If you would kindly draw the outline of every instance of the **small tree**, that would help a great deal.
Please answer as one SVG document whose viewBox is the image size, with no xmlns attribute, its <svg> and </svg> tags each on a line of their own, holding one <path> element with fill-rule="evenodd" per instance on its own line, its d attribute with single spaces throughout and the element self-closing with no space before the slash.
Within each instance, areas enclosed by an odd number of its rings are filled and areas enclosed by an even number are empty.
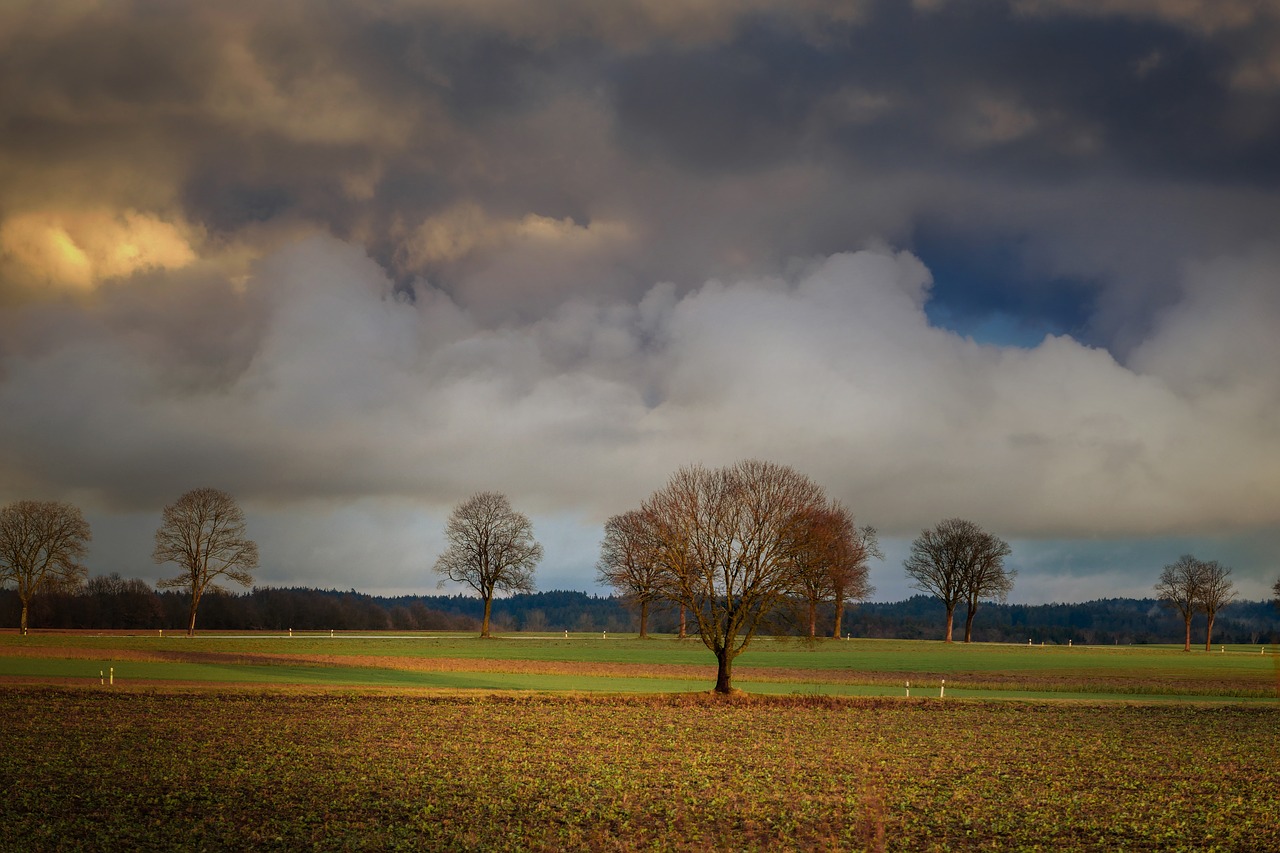
<svg viewBox="0 0 1280 853">
<path fill-rule="evenodd" d="M 245 586 L 253 585 L 252 571 L 257 568 L 259 556 L 256 544 L 245 537 L 245 515 L 230 494 L 211 488 L 199 488 L 186 493 L 163 510 L 162 523 L 155 535 L 154 561 L 158 564 L 170 562 L 178 565 L 180 572 L 176 577 L 158 580 L 157 588 L 187 589 L 191 597 L 187 636 L 194 635 L 198 607 L 202 596 L 209 591 L 223 591 L 216 581 L 223 577 Z"/>
<path fill-rule="evenodd" d="M 647 622 L 650 606 L 663 598 L 649 525 L 641 511 L 633 510 L 613 517 L 605 523 L 605 534 L 597 567 L 597 580 L 619 591 L 627 603 L 639 609 L 639 634 L 642 639 L 647 637 Z"/>
<path fill-rule="evenodd" d="M 945 642 L 952 643 L 955 608 L 962 599 L 970 603 L 966 628 L 966 642 L 970 641 L 972 620 L 979 599 L 1004 593 L 1011 584 L 1011 575 L 1003 570 L 1003 557 L 1010 553 L 1008 545 L 972 522 L 957 518 L 943 520 L 933 529 L 923 531 L 913 542 L 904 567 L 915 588 L 940 598 L 946 610 Z"/>
<path fill-rule="evenodd" d="M 90 527 L 77 507 L 64 502 L 23 500 L 0 507 L 0 584 L 14 582 L 21 605 L 20 633 L 27 636 L 30 599 L 37 593 L 69 590 L 78 587 L 87 576 L 87 568 L 78 562 L 87 552 L 87 544 L 91 538 Z"/>
<path fill-rule="evenodd" d="M 1209 561 L 1202 564 L 1202 574 L 1200 590 L 1200 607 L 1205 613 L 1207 618 L 1206 633 L 1206 651 L 1211 651 L 1211 636 L 1216 615 L 1219 609 L 1232 601 L 1236 595 L 1234 584 L 1229 578 L 1232 569 L 1221 565 L 1216 561 Z"/>
<path fill-rule="evenodd" d="M 679 470 L 664 487 L 647 500 L 642 509 L 651 527 L 665 597 L 683 605 L 696 623 L 702 641 L 716 657 L 718 668 L 715 693 L 732 693 L 732 662 L 748 645 L 767 617 L 800 589 L 800 567 L 795 555 L 806 534 L 812 512 L 826 502 L 821 488 L 793 469 L 772 463 L 750 460 L 712 471 L 697 465 Z"/>
<path fill-rule="evenodd" d="M 495 492 L 481 492 L 454 508 L 446 525 L 447 548 L 435 563 L 434 572 L 444 576 L 441 585 L 447 580 L 468 585 L 478 592 L 484 603 L 481 637 L 490 637 L 491 604 L 495 593 L 534 592 L 533 571 L 543 555 L 542 547 L 534 540 L 532 525 L 526 516 L 513 510 L 506 496 Z"/>
<path fill-rule="evenodd" d="M 1184 620 L 1185 628 L 1184 651 L 1191 651 L 1191 622 L 1196 611 L 1200 606 L 1204 576 L 1203 563 L 1190 555 L 1183 555 L 1175 562 L 1164 567 L 1157 583 L 1154 588 L 1159 600 L 1167 606 L 1178 611 Z"/>
</svg>

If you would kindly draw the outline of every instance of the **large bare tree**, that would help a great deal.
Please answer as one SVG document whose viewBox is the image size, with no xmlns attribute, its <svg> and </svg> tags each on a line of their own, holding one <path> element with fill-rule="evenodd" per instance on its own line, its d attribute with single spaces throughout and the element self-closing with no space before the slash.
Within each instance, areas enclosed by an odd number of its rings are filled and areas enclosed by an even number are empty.
<svg viewBox="0 0 1280 853">
<path fill-rule="evenodd" d="M 1211 651 L 1211 639 L 1213 627 L 1217 612 L 1236 597 L 1234 584 L 1229 577 L 1232 569 L 1221 565 L 1216 561 L 1203 562 L 1201 568 L 1202 574 L 1200 590 L 1200 607 L 1205 613 L 1207 618 L 1206 633 L 1206 651 Z"/>
<path fill-rule="evenodd" d="M 87 568 L 78 561 L 86 554 L 91 531 L 80 510 L 71 504 L 55 501 L 20 500 L 0 508 L 0 584 L 11 582 L 15 584 L 21 605 L 20 634 L 28 634 L 29 601 L 36 593 L 75 589 L 87 578 Z"/>
<path fill-rule="evenodd" d="M 527 516 L 513 510 L 507 497 L 497 492 L 481 492 L 454 508 L 447 523 L 445 532 L 449 545 L 435 563 L 434 570 L 445 579 L 470 586 L 481 595 L 484 606 L 481 637 L 489 637 L 492 600 L 496 593 L 534 592 L 533 571 L 543 555 L 542 547 L 534 538 L 532 526 Z"/>
<path fill-rule="evenodd" d="M 597 566 L 597 581 L 619 590 L 625 602 L 639 610 L 639 634 L 642 639 L 647 637 L 647 624 L 650 607 L 662 599 L 661 576 L 657 565 L 651 527 L 642 511 L 633 510 L 612 517 L 605 523 L 605 533 Z"/>
<path fill-rule="evenodd" d="M 941 522 L 932 529 L 924 530 L 912 543 L 904 568 L 915 588 L 940 598 L 946 610 L 945 642 L 952 642 L 955 609 L 962 600 L 969 604 L 965 641 L 971 641 L 971 627 L 978 600 L 1006 594 L 1012 582 L 1012 574 L 1003 569 L 1003 558 L 1010 553 L 1008 545 L 973 522 L 956 517 Z"/>
<path fill-rule="evenodd" d="M 806 534 L 811 514 L 826 502 L 821 487 L 789 467 L 751 459 L 715 471 L 697 465 L 681 469 L 642 506 L 651 526 L 665 596 L 685 607 L 697 625 L 701 639 L 717 658 L 716 693 L 732 693 L 732 661 L 746 648 L 766 618 L 800 590 L 801 567 L 795 556 Z"/>
<path fill-rule="evenodd" d="M 858 528 L 851 513 L 843 504 L 833 501 L 816 509 L 810 514 L 808 532 L 799 545 L 796 557 L 800 564 L 800 592 L 807 606 L 807 624 L 809 638 L 816 637 L 818 607 L 821 603 L 831 601 L 834 607 L 833 638 L 840 638 L 844 608 L 847 602 L 865 600 L 875 591 L 868 581 L 869 568 L 868 561 L 871 556 L 883 557 L 878 548 L 877 534 L 873 527 Z"/>
<path fill-rule="evenodd" d="M 1179 613 L 1184 618 L 1185 632 L 1184 651 L 1191 651 L 1191 628 L 1192 620 L 1200 605 L 1205 574 L 1203 562 L 1188 554 L 1182 556 L 1175 562 L 1164 567 L 1154 588 L 1159 600 Z"/>
<path fill-rule="evenodd" d="M 216 580 L 223 578 L 247 586 L 253 583 L 252 571 L 257 568 L 259 557 L 257 545 L 246 537 L 246 525 L 243 511 L 228 493 L 213 488 L 198 488 L 184 494 L 163 510 L 162 523 L 155 535 L 154 561 L 159 564 L 174 562 L 180 569 L 178 576 L 157 581 L 158 588 L 187 589 L 190 595 L 190 616 L 187 631 L 188 636 L 194 635 L 198 607 L 202 596 L 209 591 L 222 591 Z"/>
</svg>

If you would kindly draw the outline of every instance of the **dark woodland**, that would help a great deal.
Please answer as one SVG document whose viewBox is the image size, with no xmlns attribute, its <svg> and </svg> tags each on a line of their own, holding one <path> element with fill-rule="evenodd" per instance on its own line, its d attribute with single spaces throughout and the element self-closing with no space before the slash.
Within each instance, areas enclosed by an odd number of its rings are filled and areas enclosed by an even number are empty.
<svg viewBox="0 0 1280 853">
<path fill-rule="evenodd" d="M 201 627 L 207 630 L 473 631 L 478 629 L 484 606 L 477 596 L 373 596 L 354 591 L 258 587 L 246 592 L 209 592 L 201 603 Z M 1111 644 L 1182 643 L 1184 628 L 1181 617 L 1155 600 L 1115 598 L 1079 603 L 1034 605 L 983 603 L 973 628 L 975 642 Z M 91 578 L 78 592 L 37 594 L 31 601 L 31 629 L 184 630 L 189 618 L 189 594 L 155 590 L 144 581 L 108 576 Z M 621 597 L 592 595 L 575 591 L 546 591 L 494 599 L 494 631 L 636 632 L 639 616 Z M 844 632 L 853 638 L 942 639 L 946 613 L 939 599 L 919 594 L 900 602 L 851 605 L 844 613 Z M 1214 644 L 1280 643 L 1280 611 L 1269 601 L 1236 601 L 1222 608 L 1214 623 Z M 0 627 L 13 628 L 19 624 L 21 605 L 14 589 L 0 590 Z M 673 608 L 656 606 L 651 615 L 650 631 L 674 634 L 678 617 Z M 1193 621 L 1193 635 L 1203 638 L 1205 617 L 1200 613 Z M 807 633 L 806 620 L 798 618 L 790 630 L 794 635 Z M 819 614 L 820 625 L 829 625 L 834 616 L 829 607 Z"/>
</svg>

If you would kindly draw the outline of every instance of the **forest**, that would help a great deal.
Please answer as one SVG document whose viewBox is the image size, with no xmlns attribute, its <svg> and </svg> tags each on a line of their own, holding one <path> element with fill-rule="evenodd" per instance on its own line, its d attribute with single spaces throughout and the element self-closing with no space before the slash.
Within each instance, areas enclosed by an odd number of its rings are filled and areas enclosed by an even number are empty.
<svg viewBox="0 0 1280 853">
<path fill-rule="evenodd" d="M 352 590 L 258 587 L 244 592 L 210 592 L 201 603 L 199 628 L 203 630 L 478 631 L 483 607 L 479 597 L 460 595 L 375 596 Z M 1155 599 L 1111 598 L 1080 603 L 1022 604 L 983 603 L 977 611 L 972 639 L 979 642 L 1107 644 L 1181 643 L 1183 624 L 1180 615 Z M 179 630 L 186 626 L 190 594 L 180 591 L 157 591 L 144 581 L 111 575 L 92 578 L 76 592 L 38 593 L 31 602 L 32 629 Z M 593 595 L 577 591 L 556 590 L 512 595 L 493 601 L 494 631 L 635 632 L 638 616 L 623 597 Z M 945 616 L 943 605 L 935 596 L 916 595 L 902 601 L 861 603 L 845 609 L 842 632 L 854 638 L 942 639 Z M 1214 626 L 1214 644 L 1280 644 L 1280 610 L 1270 601 L 1235 601 L 1221 609 Z M 774 633 L 799 636 L 808 630 L 799 601 L 794 611 L 783 610 L 769 627 Z M 0 590 L 0 627 L 17 626 L 21 604 L 14 589 Z M 651 631 L 675 633 L 678 618 L 674 609 L 658 606 L 651 615 Z M 833 615 L 829 610 L 819 615 L 818 632 L 830 634 Z M 1203 639 L 1203 616 L 1192 623 L 1196 636 Z"/>
</svg>

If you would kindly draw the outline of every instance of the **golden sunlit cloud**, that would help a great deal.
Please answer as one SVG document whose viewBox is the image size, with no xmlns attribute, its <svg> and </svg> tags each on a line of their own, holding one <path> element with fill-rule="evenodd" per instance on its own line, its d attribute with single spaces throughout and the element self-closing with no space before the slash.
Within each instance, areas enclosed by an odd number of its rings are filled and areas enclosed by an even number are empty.
<svg viewBox="0 0 1280 853">
<path fill-rule="evenodd" d="M 519 219 L 490 217 L 475 203 L 462 203 L 426 221 L 404 241 L 403 263 L 410 269 L 417 269 L 429 264 L 454 262 L 480 250 L 517 242 L 557 245 L 567 251 L 585 251 L 601 246 L 625 242 L 633 237 L 631 228 L 621 221 L 594 221 L 582 226 L 569 219 L 556 219 L 531 213 Z"/>
<path fill-rule="evenodd" d="M 104 280 L 156 269 L 178 269 L 195 261 L 197 256 L 192 246 L 192 230 L 188 225 L 169 222 L 152 215 L 128 209 L 118 213 L 103 209 L 69 212 L 35 211 L 18 214 L 0 224 L 0 253 L 17 266 L 29 281 L 48 287 L 89 290 Z"/>
</svg>

